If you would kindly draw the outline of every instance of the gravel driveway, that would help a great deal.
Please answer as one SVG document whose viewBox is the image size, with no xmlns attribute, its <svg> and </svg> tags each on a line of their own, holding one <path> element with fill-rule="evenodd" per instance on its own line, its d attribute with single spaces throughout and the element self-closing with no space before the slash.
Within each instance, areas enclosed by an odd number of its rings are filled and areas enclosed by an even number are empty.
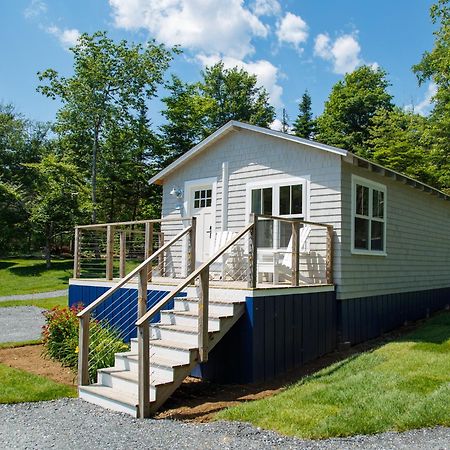
<svg viewBox="0 0 450 450">
<path fill-rule="evenodd" d="M 19 307 L 12 307 L 0 308 L 0 342 L 18 342 L 39 339 L 41 334 L 41 327 L 45 324 L 45 320 L 42 314 L 43 309 L 32 306 L 21 306 Z"/>
<path fill-rule="evenodd" d="M 319 441 L 307 441 L 284 437 L 240 423 L 219 422 L 207 424 L 191 424 L 167 420 L 138 420 L 122 414 L 108 411 L 76 399 L 64 399 L 56 401 L 11 405 L 0 405 L 0 443 L 2 449 L 46 449 L 55 448 L 63 450 L 84 449 L 193 449 L 197 450 L 210 449 L 241 449 L 245 450 L 262 449 L 413 449 L 450 449 L 450 428 L 440 428 L 420 430 L 403 433 L 386 433 L 378 435 Z"/>
</svg>

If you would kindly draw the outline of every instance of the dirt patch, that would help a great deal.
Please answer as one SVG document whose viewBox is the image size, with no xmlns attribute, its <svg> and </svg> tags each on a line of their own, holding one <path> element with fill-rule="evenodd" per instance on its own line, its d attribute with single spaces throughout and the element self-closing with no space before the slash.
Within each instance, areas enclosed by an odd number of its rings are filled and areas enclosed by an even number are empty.
<svg viewBox="0 0 450 450">
<path fill-rule="evenodd" d="M 75 386 L 76 377 L 72 371 L 68 368 L 62 367 L 60 363 L 48 359 L 43 356 L 43 345 L 30 345 L 28 346 L 0 349 L 0 363 L 15 368 L 24 370 L 31 373 L 43 376 L 59 383 Z"/>
</svg>

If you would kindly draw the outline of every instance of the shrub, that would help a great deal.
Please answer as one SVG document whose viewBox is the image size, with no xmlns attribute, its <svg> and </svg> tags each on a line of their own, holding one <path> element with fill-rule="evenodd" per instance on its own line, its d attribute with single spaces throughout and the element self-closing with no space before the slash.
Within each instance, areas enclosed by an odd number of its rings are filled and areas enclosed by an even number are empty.
<svg viewBox="0 0 450 450">
<path fill-rule="evenodd" d="M 60 362 L 65 366 L 77 371 L 78 360 L 79 321 L 77 315 L 81 310 L 83 306 L 72 306 L 71 308 L 67 308 L 56 307 L 43 313 L 46 320 L 42 333 L 44 346 L 44 353 L 49 357 Z M 91 318 L 89 326 L 90 331 L 89 348 L 89 375 L 91 382 L 95 381 L 98 368 L 114 366 L 114 353 L 128 351 L 128 345 L 123 342 L 120 338 L 120 332 L 108 324 L 106 320 L 99 321 Z"/>
</svg>

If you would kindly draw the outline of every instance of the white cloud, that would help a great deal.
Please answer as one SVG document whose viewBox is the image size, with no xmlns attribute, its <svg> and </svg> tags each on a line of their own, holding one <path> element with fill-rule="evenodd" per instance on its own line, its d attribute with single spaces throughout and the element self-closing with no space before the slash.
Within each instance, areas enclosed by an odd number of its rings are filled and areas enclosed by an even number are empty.
<svg viewBox="0 0 450 450">
<path fill-rule="evenodd" d="M 284 42 L 290 44 L 292 44 L 295 48 L 300 49 L 300 44 L 306 42 L 308 35 L 308 26 L 304 20 L 301 17 L 288 12 L 283 18 L 277 25 L 277 29 L 276 33 L 280 43 Z"/>
<path fill-rule="evenodd" d="M 406 110 L 413 111 L 418 114 L 425 116 L 429 113 L 432 105 L 433 98 L 437 92 L 437 86 L 434 82 L 430 82 L 425 93 L 424 99 L 416 105 L 407 105 L 405 108 Z"/>
<path fill-rule="evenodd" d="M 277 131 L 281 131 L 283 127 L 282 123 L 279 119 L 275 119 L 269 126 L 270 129 Z"/>
<path fill-rule="evenodd" d="M 346 34 L 338 37 L 333 43 L 328 35 L 329 34 L 319 34 L 315 40 L 314 53 L 321 58 L 329 61 L 333 63 L 333 71 L 338 74 L 344 74 L 352 71 L 363 62 L 360 56 L 361 48 L 354 35 Z"/>
<path fill-rule="evenodd" d="M 24 11 L 24 15 L 26 19 L 34 19 L 47 12 L 47 6 L 45 2 L 41 0 L 32 0 L 28 6 Z"/>
<path fill-rule="evenodd" d="M 109 0 L 113 13 L 114 20 L 117 27 L 127 29 L 146 29 L 159 41 L 169 45 L 177 44 L 194 51 L 209 54 L 219 54 L 238 58 L 242 58 L 253 53 L 254 48 L 251 42 L 253 37 L 266 37 L 270 28 L 259 20 L 258 16 L 244 6 L 243 0 L 205 0 Z"/>
<path fill-rule="evenodd" d="M 284 106 L 281 97 L 282 97 L 283 89 L 278 83 L 280 76 L 279 69 L 270 62 L 266 60 L 260 60 L 249 62 L 245 62 L 239 59 L 231 57 L 226 57 L 222 58 L 218 55 L 212 55 L 208 56 L 201 54 L 196 57 L 204 66 L 210 66 L 222 60 L 225 68 L 239 67 L 257 76 L 258 86 L 262 86 L 266 88 L 269 94 L 269 98 L 272 105 L 276 107 Z"/>
<path fill-rule="evenodd" d="M 46 31 L 56 37 L 64 48 L 67 49 L 76 45 L 79 37 L 80 37 L 80 32 L 76 29 L 61 29 L 55 26 L 51 26 L 46 29 Z"/>
<path fill-rule="evenodd" d="M 255 0 L 250 6 L 255 15 L 260 16 L 274 16 L 278 15 L 281 11 L 280 3 L 276 0 Z"/>
</svg>

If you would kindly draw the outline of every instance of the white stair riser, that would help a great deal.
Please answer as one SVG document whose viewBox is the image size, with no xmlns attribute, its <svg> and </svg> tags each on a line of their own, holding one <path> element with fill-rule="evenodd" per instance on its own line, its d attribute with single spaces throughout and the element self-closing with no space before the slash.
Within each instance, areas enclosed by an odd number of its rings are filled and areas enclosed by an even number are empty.
<svg viewBox="0 0 450 450">
<path fill-rule="evenodd" d="M 189 350 L 173 348 L 164 347 L 150 344 L 150 353 L 151 357 L 160 357 L 166 359 L 173 360 L 182 364 L 186 364 L 190 363 L 191 355 Z M 131 340 L 131 352 L 138 352 L 138 345 L 137 340 Z"/>
<path fill-rule="evenodd" d="M 138 397 L 138 383 L 131 380 L 124 379 L 114 375 L 114 373 L 108 373 L 100 371 L 98 375 L 99 383 L 112 388 L 118 391 Z M 150 388 L 150 401 L 154 401 L 156 398 L 156 391 L 155 387 L 151 385 Z"/>
<path fill-rule="evenodd" d="M 198 333 L 191 333 L 160 327 L 151 327 L 151 338 L 157 339 L 173 341 L 181 343 L 185 343 L 197 347 L 198 345 Z"/>
<path fill-rule="evenodd" d="M 161 315 L 161 323 L 166 324 L 171 324 L 183 326 L 194 327 L 198 327 L 198 316 L 190 316 L 178 315 L 175 313 L 165 313 Z M 208 321 L 208 327 L 209 331 L 220 331 L 220 319 L 214 319 L 210 318 Z"/>
<path fill-rule="evenodd" d="M 233 304 L 217 303 L 209 303 L 209 312 L 214 315 L 233 316 L 234 308 Z M 188 301 L 176 300 L 174 304 L 174 309 L 181 311 L 187 311 L 195 313 L 198 313 L 198 302 L 194 301 Z"/>
<path fill-rule="evenodd" d="M 123 370 L 128 370 L 131 372 L 138 373 L 138 360 L 125 357 L 116 356 L 115 363 L 114 367 Z M 161 378 L 168 379 L 173 379 L 174 369 L 170 367 L 161 366 L 157 365 L 152 365 L 150 360 L 150 367 L 151 375 L 159 379 Z"/>
<path fill-rule="evenodd" d="M 80 387 L 79 392 L 79 397 L 84 400 L 90 403 L 95 404 L 101 407 L 115 411 L 124 413 L 129 414 L 134 417 L 137 417 L 137 408 L 122 402 L 105 397 L 101 395 L 98 395 L 90 391 L 84 391 L 82 387 Z"/>
</svg>

